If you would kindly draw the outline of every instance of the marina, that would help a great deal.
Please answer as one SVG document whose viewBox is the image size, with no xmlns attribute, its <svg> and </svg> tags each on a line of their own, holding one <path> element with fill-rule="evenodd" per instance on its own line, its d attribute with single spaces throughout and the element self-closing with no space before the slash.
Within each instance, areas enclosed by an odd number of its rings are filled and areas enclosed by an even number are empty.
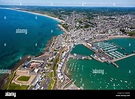
<svg viewBox="0 0 135 99">
<path fill-rule="evenodd" d="M 106 54 L 114 58 L 115 59 L 116 59 L 126 56 L 122 53 L 121 52 L 123 51 L 119 52 L 118 53 L 119 48 L 113 44 L 111 43 L 107 43 L 109 42 L 105 43 L 107 42 L 98 42 L 100 43 L 95 43 L 94 46 L 100 48 L 101 49 L 106 53 L 108 53 Z"/>
<path fill-rule="evenodd" d="M 75 71 L 71 71 L 71 69 L 73 68 L 69 69 L 69 73 L 73 75 L 70 75 L 70 78 L 75 79 L 77 79 L 76 80 L 75 84 L 80 88 L 84 89 L 107 90 L 113 89 L 114 90 L 123 90 L 127 89 L 134 90 L 135 88 L 134 84 L 135 80 L 130 77 L 135 74 L 135 64 L 131 64 L 134 62 L 135 58 L 134 52 L 133 54 L 132 51 L 135 50 L 134 48 L 129 52 L 128 47 L 122 47 L 124 46 L 119 47 L 115 45 L 111 42 L 109 41 L 105 41 L 107 42 L 101 43 L 96 42 L 99 49 L 101 46 L 103 51 L 112 57 L 112 60 L 106 64 L 106 62 L 101 62 L 92 58 L 91 60 L 78 60 L 74 58 L 69 58 L 68 64 L 67 64 L 67 68 L 70 68 L 68 66 L 69 66 L 75 68 L 75 64 L 76 64 L 76 68 Z M 102 70 L 104 70 L 104 73 L 98 73 L 102 71 L 92 71 L 93 69 Z M 133 46 L 135 40 L 130 44 Z M 77 50 L 81 50 L 81 47 L 77 48 Z M 129 53 L 128 55 L 125 55 L 124 52 Z M 122 49 L 120 48 L 125 48 L 127 50 Z M 115 49 L 115 51 L 111 50 L 114 49 Z M 83 73 L 82 70 L 82 66 L 83 68 Z M 129 44 L 126 45 L 129 46 Z M 82 51 L 85 52 L 85 50 Z M 116 42 L 115 43 L 118 45 Z M 75 46 L 75 48 L 74 51 L 76 48 Z M 77 68 L 79 67 L 80 69 Z M 82 44 L 81 46 L 83 46 Z M 114 40 L 115 42 L 115 39 Z M 75 51 L 74 52 L 75 54 Z M 88 55 L 89 57 L 89 54 Z M 79 76 L 76 76 L 77 75 Z M 97 83 L 94 83 L 95 82 Z"/>
</svg>

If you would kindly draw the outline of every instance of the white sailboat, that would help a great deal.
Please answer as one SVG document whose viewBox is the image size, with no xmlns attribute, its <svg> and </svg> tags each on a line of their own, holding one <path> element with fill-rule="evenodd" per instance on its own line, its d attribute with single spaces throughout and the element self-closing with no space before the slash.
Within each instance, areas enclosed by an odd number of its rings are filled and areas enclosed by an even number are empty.
<svg viewBox="0 0 135 99">
<path fill-rule="evenodd" d="M 35 43 L 35 46 L 37 46 L 37 43 Z"/>
<path fill-rule="evenodd" d="M 129 46 L 131 46 L 131 43 L 129 43 Z"/>
<path fill-rule="evenodd" d="M 83 86 L 81 86 L 80 89 L 83 90 Z"/>
<path fill-rule="evenodd" d="M 84 83 L 82 85 L 84 88 Z"/>
</svg>

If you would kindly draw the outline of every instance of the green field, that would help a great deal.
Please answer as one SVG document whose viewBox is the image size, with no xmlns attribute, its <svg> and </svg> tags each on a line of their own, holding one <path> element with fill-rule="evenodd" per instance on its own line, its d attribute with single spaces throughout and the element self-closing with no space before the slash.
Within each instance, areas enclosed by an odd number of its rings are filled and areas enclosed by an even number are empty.
<svg viewBox="0 0 135 99">
<path fill-rule="evenodd" d="M 49 77 L 51 80 L 48 86 L 48 90 L 52 90 L 54 86 L 55 82 L 54 77 L 54 71 L 52 71 L 49 73 Z"/>
<path fill-rule="evenodd" d="M 54 77 L 54 72 L 52 70 L 49 74 L 50 79 L 51 78 Z"/>
<path fill-rule="evenodd" d="M 55 83 L 56 82 L 52 79 L 50 82 L 50 84 L 48 86 L 48 90 L 52 90 Z"/>
<path fill-rule="evenodd" d="M 28 86 L 23 85 L 21 86 L 17 84 L 12 83 L 10 84 L 9 85 L 8 90 L 27 90 L 28 88 Z"/>
<path fill-rule="evenodd" d="M 30 78 L 30 76 L 22 76 L 20 77 L 16 80 L 23 81 L 28 81 Z"/>
</svg>

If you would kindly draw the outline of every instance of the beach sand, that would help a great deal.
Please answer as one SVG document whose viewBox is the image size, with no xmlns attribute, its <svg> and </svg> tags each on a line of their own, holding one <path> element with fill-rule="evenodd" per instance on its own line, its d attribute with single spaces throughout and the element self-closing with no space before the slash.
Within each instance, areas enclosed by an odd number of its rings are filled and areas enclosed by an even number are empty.
<svg viewBox="0 0 135 99">
<path fill-rule="evenodd" d="M 59 22 L 65 22 L 62 20 L 57 18 L 47 15 L 34 12 L 21 10 L 13 8 L 3 8 L 6 9 L 13 10 L 17 11 L 24 12 L 37 15 L 44 16 L 55 20 Z"/>
</svg>

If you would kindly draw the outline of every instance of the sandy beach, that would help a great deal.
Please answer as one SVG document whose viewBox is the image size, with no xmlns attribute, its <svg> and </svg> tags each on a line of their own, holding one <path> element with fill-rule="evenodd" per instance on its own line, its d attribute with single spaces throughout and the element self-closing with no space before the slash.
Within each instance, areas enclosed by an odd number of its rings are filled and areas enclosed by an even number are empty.
<svg viewBox="0 0 135 99">
<path fill-rule="evenodd" d="M 0 8 L 2 9 L 6 9 L 13 10 L 17 11 L 24 12 L 37 15 L 44 16 L 55 20 L 59 22 L 64 22 L 64 21 L 54 17 L 47 15 L 34 12 L 21 10 L 13 8 Z"/>
<path fill-rule="evenodd" d="M 122 35 L 119 35 L 115 36 L 111 36 L 107 37 L 110 39 L 117 38 L 129 38 L 131 36 L 124 35 L 120 36 Z"/>
<path fill-rule="evenodd" d="M 66 33 L 68 33 L 64 27 L 63 27 L 59 24 L 58 23 L 59 28 L 64 31 L 64 33 L 68 34 Z"/>
<path fill-rule="evenodd" d="M 64 20 L 57 19 L 59 18 L 52 17 L 48 15 L 38 13 L 34 12 L 27 11 L 19 10 L 18 10 L 14 9 L 17 11 L 26 12 L 27 13 L 34 14 L 47 17 L 58 21 L 58 22 L 62 22 Z"/>
</svg>

